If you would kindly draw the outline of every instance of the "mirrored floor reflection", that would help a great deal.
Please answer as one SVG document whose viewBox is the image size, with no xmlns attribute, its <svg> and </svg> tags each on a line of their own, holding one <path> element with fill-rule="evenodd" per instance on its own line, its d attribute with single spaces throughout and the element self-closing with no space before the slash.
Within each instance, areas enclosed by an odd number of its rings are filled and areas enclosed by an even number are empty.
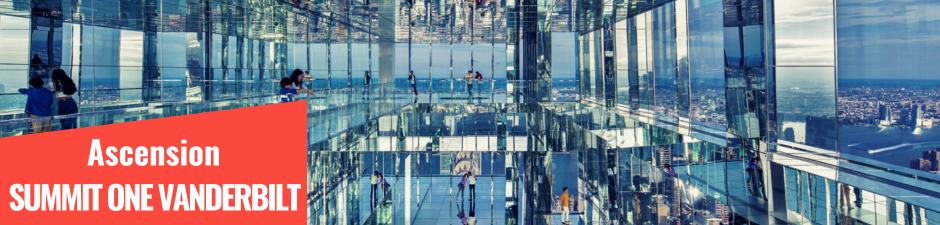
<svg viewBox="0 0 940 225">
<path fill-rule="evenodd" d="M 358 198 L 360 205 L 370 206 L 372 209 L 360 211 L 360 218 L 368 218 L 362 224 L 406 224 L 406 218 L 410 220 L 412 224 L 463 224 L 466 220 L 466 224 L 506 224 L 506 181 L 505 177 L 478 177 L 475 186 L 476 196 L 470 200 L 471 195 L 467 189 L 462 193 L 464 198 L 460 198 L 461 193 L 456 189 L 456 184 L 460 182 L 459 177 L 424 177 L 415 179 L 417 195 L 407 200 L 401 198 L 388 202 L 377 202 L 371 197 L 371 185 L 369 176 L 357 179 L 360 184 L 360 193 L 366 193 Z M 396 180 L 390 183 L 392 188 L 393 198 L 398 197 L 405 192 L 406 186 L 400 177 L 386 177 L 387 180 Z M 380 189 L 377 193 L 379 199 L 386 198 Z M 410 204 L 411 208 L 410 212 L 406 212 L 404 204 Z M 387 218 L 392 220 L 379 220 Z"/>
</svg>

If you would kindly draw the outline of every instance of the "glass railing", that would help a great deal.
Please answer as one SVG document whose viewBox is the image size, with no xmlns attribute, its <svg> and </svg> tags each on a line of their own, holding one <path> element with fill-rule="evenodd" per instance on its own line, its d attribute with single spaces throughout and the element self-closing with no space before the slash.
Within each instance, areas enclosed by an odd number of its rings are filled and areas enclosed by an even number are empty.
<svg viewBox="0 0 940 225">
<path fill-rule="evenodd" d="M 276 84 L 272 82 L 260 83 L 220 83 L 199 88 L 190 87 L 178 89 L 202 89 L 189 91 L 188 98 L 173 98 L 181 101 L 168 101 L 167 97 L 156 103 L 146 103 L 142 101 L 110 102 L 106 103 L 94 102 L 85 105 L 79 104 L 80 109 L 79 113 L 30 118 L 21 112 L 6 116 L 0 123 L 0 137 L 7 137 L 33 133 L 33 123 L 48 123 L 51 131 L 61 130 L 70 126 L 63 126 L 63 121 L 67 124 L 74 121 L 78 124 L 74 128 L 95 126 L 207 112 L 264 105 L 278 103 Z M 409 94 L 396 88 L 400 84 L 390 83 L 315 90 L 313 94 L 299 94 L 294 100 L 308 100 L 308 118 L 313 128 L 320 121 L 327 121 L 331 123 L 330 129 L 334 134 L 364 122 L 411 103 Z M 164 87 L 162 96 L 169 95 L 166 90 L 178 87 Z M 209 88 L 213 91 L 204 91 Z"/>
<path fill-rule="evenodd" d="M 572 102 L 580 100 L 580 96 L 576 80 L 531 81 L 521 80 L 497 80 L 489 79 L 468 81 L 461 79 L 439 79 L 435 80 L 417 80 L 413 89 L 408 82 L 397 82 L 396 89 L 409 93 L 417 91 L 418 95 L 414 97 L 416 103 L 502 103 L 521 102 L 525 99 L 537 96 L 545 96 L 541 101 Z"/>
</svg>

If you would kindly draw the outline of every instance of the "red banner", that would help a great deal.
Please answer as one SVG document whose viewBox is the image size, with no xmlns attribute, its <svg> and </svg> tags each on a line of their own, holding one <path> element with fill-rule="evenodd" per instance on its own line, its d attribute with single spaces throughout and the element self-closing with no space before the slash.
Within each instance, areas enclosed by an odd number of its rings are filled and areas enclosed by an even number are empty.
<svg viewBox="0 0 940 225">
<path fill-rule="evenodd" d="M 303 101 L 114 124 L 4 138 L 0 138 L 0 148 L 4 154 L 0 159 L 0 185 L 6 190 L 0 196 L 0 216 L 5 224 L 87 224 L 194 224 L 300 224 L 306 222 L 306 103 Z"/>
</svg>

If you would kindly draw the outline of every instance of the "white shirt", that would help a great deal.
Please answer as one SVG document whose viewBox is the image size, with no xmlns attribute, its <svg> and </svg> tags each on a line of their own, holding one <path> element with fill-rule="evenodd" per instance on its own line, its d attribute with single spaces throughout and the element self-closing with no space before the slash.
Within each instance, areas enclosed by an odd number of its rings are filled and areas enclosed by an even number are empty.
<svg viewBox="0 0 940 225">
<path fill-rule="evenodd" d="M 72 97 L 72 95 L 67 95 L 63 93 L 65 92 L 60 91 L 56 91 L 55 94 L 56 94 L 56 98 L 68 97 Z"/>
<path fill-rule="evenodd" d="M 375 175 L 371 175 L 370 177 L 371 181 L 372 186 L 373 185 L 377 184 L 377 177 Z"/>
<path fill-rule="evenodd" d="M 468 180 L 469 185 L 475 185 L 475 175 L 471 175 Z"/>
</svg>

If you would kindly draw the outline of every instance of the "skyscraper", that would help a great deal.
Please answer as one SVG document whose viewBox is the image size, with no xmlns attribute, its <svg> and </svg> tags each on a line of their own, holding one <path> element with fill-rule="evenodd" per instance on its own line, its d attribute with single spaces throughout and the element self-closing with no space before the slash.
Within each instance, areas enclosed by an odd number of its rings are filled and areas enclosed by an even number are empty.
<svg viewBox="0 0 940 225">
<path fill-rule="evenodd" d="M 910 125 L 919 127 L 924 125 L 923 123 L 924 105 L 920 105 L 914 104 L 911 109 L 910 112 Z"/>
<path fill-rule="evenodd" d="M 878 120 L 876 125 L 891 125 L 892 123 L 892 116 L 891 107 L 882 103 L 879 103 L 879 113 Z"/>
</svg>

